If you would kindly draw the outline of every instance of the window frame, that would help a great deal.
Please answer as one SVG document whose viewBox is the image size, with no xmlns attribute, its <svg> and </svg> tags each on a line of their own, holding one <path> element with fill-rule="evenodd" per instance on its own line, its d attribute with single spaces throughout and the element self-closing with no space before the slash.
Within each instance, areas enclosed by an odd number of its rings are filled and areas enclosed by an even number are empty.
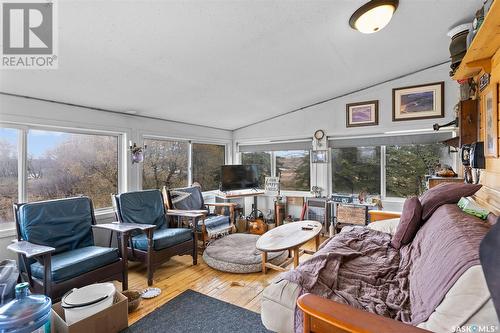
<svg viewBox="0 0 500 333">
<path fill-rule="evenodd" d="M 229 145 L 227 141 L 209 140 L 202 140 L 198 139 L 194 140 L 181 137 L 165 136 L 148 133 L 142 133 L 140 136 L 141 144 L 144 145 L 144 140 L 152 140 L 175 141 L 184 142 L 188 143 L 188 159 L 187 182 L 188 186 L 191 186 L 193 182 L 193 169 L 192 162 L 193 144 L 208 144 L 215 145 L 224 146 L 224 165 L 226 165 L 230 162 L 229 155 L 230 154 Z M 143 189 L 143 163 L 140 164 L 140 169 L 138 173 L 138 185 L 140 189 Z M 218 190 L 211 190 L 207 191 L 203 191 L 202 194 L 208 194 L 216 192 Z"/>
<path fill-rule="evenodd" d="M 127 182 L 128 170 L 126 161 L 127 155 L 127 150 L 125 144 L 126 133 L 118 131 L 114 131 L 90 129 L 75 128 L 60 126 L 51 126 L 29 125 L 5 122 L 0 122 L 0 128 L 9 128 L 18 130 L 17 147 L 18 145 L 18 202 L 23 203 L 28 202 L 27 187 L 28 187 L 27 176 L 28 144 L 28 134 L 30 130 L 53 132 L 59 132 L 72 134 L 91 135 L 96 135 L 116 137 L 118 146 L 117 151 L 118 186 L 117 191 L 120 193 L 127 188 Z M 114 208 L 112 206 L 95 209 L 95 214 L 98 215 L 111 212 Z"/>
<path fill-rule="evenodd" d="M 387 196 L 387 159 L 386 161 L 387 155 L 387 145 L 381 145 L 379 146 L 365 146 L 368 147 L 380 147 L 380 192 L 380 196 L 381 200 L 385 200 L 393 202 L 404 202 L 405 198 L 401 197 Z M 453 163 L 452 167 L 458 171 L 459 167 L 458 161 L 457 154 L 453 155 L 452 156 Z M 329 177 L 328 181 L 333 189 L 333 170 L 329 170 Z M 331 169 L 333 164 L 331 160 L 332 156 L 331 154 L 329 164 Z M 350 148 L 356 148 L 355 146 Z"/>
<path fill-rule="evenodd" d="M 223 146 L 224 148 L 224 162 L 223 166 L 228 164 L 228 145 L 224 143 L 219 143 L 211 141 L 195 140 L 190 140 L 189 143 L 189 156 L 188 160 L 189 176 L 189 186 L 191 186 L 193 182 L 193 145 L 196 144 L 212 145 Z M 215 190 L 210 190 L 204 191 L 201 193 L 214 193 L 218 191 L 218 189 L 213 189 Z"/>
<path fill-rule="evenodd" d="M 300 190 L 281 190 L 280 193 L 285 196 L 304 196 L 308 197 L 312 195 L 310 191 Z M 270 157 L 270 162 L 271 173 L 270 177 L 277 177 L 276 172 L 276 151 L 272 150 L 264 151 L 269 153 Z M 312 150 L 309 150 L 310 160 L 309 164 L 310 168 L 310 186 L 312 186 L 313 171 L 311 153 Z M 242 155 L 245 152 L 237 151 L 237 159 L 238 163 L 242 163 Z M 329 173 L 328 178 L 330 179 L 331 175 Z M 331 163 L 328 163 L 330 168 Z M 287 151 L 285 150 L 279 150 L 282 151 Z"/>
</svg>

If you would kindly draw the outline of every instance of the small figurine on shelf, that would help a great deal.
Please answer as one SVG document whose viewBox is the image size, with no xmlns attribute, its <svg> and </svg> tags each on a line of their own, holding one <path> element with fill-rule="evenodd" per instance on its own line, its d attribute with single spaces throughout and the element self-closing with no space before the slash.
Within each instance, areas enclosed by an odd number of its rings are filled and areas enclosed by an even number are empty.
<svg viewBox="0 0 500 333">
<path fill-rule="evenodd" d="M 383 209 L 383 205 L 382 201 L 379 197 L 376 197 L 372 198 L 372 204 L 376 206 L 378 210 L 382 210 Z"/>
<path fill-rule="evenodd" d="M 321 197 L 321 196 L 323 189 L 321 187 L 317 186 L 312 186 L 311 190 L 311 194 L 313 194 L 315 198 L 317 198 Z"/>
<path fill-rule="evenodd" d="M 436 176 L 441 177 L 456 177 L 458 176 L 451 166 L 444 164 L 445 165 L 438 164 L 436 167 Z"/>
<path fill-rule="evenodd" d="M 360 204 L 362 204 L 366 202 L 367 194 L 367 192 L 365 191 L 361 191 L 358 196 L 358 200 Z"/>
</svg>

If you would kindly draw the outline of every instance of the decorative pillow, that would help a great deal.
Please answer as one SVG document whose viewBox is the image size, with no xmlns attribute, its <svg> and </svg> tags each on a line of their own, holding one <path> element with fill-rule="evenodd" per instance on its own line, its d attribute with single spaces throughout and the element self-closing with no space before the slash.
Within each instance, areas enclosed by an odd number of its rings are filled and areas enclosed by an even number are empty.
<svg viewBox="0 0 500 333">
<path fill-rule="evenodd" d="M 404 204 L 402 213 L 398 227 L 396 231 L 391 240 L 391 244 L 395 249 L 399 249 L 402 246 L 408 244 L 412 241 L 422 224 L 421 216 L 422 214 L 422 206 L 420 202 L 418 197 L 413 197 L 406 199 Z"/>
<path fill-rule="evenodd" d="M 427 191 L 419 198 L 423 208 L 422 215 L 422 220 L 426 221 L 434 213 L 436 209 L 445 204 L 457 204 L 461 198 L 470 196 L 477 192 L 483 185 L 477 184 L 455 183 L 443 183 Z"/>
<path fill-rule="evenodd" d="M 369 223 L 367 227 L 367 228 L 387 233 L 393 235 L 394 235 L 397 229 L 400 222 L 400 218 L 392 218 L 394 219 L 389 219 L 381 220 Z"/>
</svg>

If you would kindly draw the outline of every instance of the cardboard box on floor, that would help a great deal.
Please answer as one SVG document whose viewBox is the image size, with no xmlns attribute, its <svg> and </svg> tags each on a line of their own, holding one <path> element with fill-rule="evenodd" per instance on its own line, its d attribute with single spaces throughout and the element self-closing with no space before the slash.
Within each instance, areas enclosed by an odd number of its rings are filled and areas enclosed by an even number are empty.
<svg viewBox="0 0 500 333">
<path fill-rule="evenodd" d="M 52 332 L 57 333 L 87 333 L 91 332 L 96 333 L 111 333 L 120 332 L 128 327 L 128 304 L 127 297 L 118 292 L 117 292 L 115 297 L 114 304 L 108 308 L 91 316 L 69 325 L 65 321 L 64 310 L 61 305 L 61 302 L 57 303 L 52 306 Z"/>
</svg>

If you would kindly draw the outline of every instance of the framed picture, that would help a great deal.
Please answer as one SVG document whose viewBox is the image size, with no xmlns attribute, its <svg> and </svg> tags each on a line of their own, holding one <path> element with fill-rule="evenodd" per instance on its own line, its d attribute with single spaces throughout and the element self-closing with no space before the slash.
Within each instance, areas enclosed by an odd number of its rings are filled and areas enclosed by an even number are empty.
<svg viewBox="0 0 500 333">
<path fill-rule="evenodd" d="M 346 105 L 346 126 L 350 127 L 369 126 L 378 125 L 378 100 L 364 102 L 352 103 Z"/>
<path fill-rule="evenodd" d="M 404 87 L 393 89 L 392 93 L 393 101 L 393 121 L 398 121 L 422 119 L 436 118 L 440 118 L 444 117 L 444 82 L 439 82 L 421 85 Z"/>
<path fill-rule="evenodd" d="M 485 152 L 485 156 L 490 157 L 498 157 L 498 128 L 497 105 L 496 97 L 497 91 L 497 85 L 494 85 L 494 88 L 489 89 L 484 95 L 483 99 L 484 127 Z"/>
<path fill-rule="evenodd" d="M 328 150 L 315 150 L 313 151 L 312 152 L 312 163 L 328 163 Z"/>
</svg>

